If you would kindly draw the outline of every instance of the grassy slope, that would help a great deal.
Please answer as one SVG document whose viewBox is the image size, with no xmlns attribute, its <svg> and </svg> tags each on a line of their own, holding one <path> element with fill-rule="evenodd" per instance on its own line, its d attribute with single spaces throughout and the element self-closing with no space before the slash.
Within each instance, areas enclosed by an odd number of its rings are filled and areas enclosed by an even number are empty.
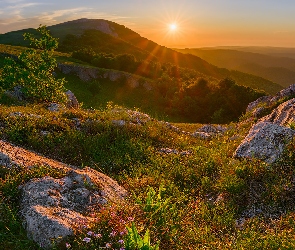
<svg viewBox="0 0 295 250">
<path fill-rule="evenodd" d="M 134 217 L 135 224 L 143 232 L 148 228 L 150 229 L 152 242 L 160 240 L 162 249 L 279 249 L 283 246 L 287 249 L 293 249 L 295 245 L 294 237 L 290 237 L 295 233 L 293 190 L 292 177 L 295 170 L 284 163 L 270 168 L 259 162 L 240 161 L 232 159 L 232 154 L 251 124 L 245 122 L 243 126 L 229 125 L 230 129 L 223 135 L 218 136 L 211 141 L 205 141 L 174 132 L 155 120 L 142 125 L 118 127 L 111 124 L 113 119 L 128 119 L 127 112 L 114 106 L 102 111 L 70 110 L 53 113 L 46 110 L 42 105 L 10 106 L 2 105 L 0 111 L 1 126 L 0 137 L 67 163 L 83 166 L 87 165 L 113 177 L 130 192 L 131 196 L 123 214 Z M 3 249 L 39 249 L 31 241 L 27 240 L 17 213 L 17 206 L 20 194 L 17 186 L 32 177 L 40 177 L 49 175 L 57 177 L 61 175 L 49 169 L 40 167 L 29 171 L 23 170 L 10 172 L 0 167 L 0 241 Z M 102 241 L 87 245 L 83 240 L 88 230 L 70 241 L 74 249 L 95 249 L 106 244 Z M 161 197 L 155 198 L 154 205 L 148 207 L 144 205 L 147 198 L 147 190 L 153 187 L 156 193 L 161 185 Z M 158 149 L 167 147 L 183 151 L 189 150 L 192 154 L 185 156 L 172 154 L 168 155 L 159 152 Z M 252 207 L 262 208 L 263 212 L 257 217 L 249 218 L 242 215 L 243 210 Z M 193 131 L 201 125 L 183 124 L 181 129 Z M 94 231 L 106 226 L 104 219 L 92 226 Z M 82 124 L 79 130 L 75 129 L 72 118 L 79 118 Z M 109 236 L 109 227 L 101 231 L 108 243 L 112 240 Z M 22 112 L 22 116 L 9 116 L 10 112 Z M 280 219 L 271 220 L 266 216 L 267 212 Z M 51 132 L 45 136 L 41 135 L 40 130 Z M 240 135 L 239 139 L 231 140 L 232 135 Z M 241 226 L 235 221 L 243 217 Z M 39 114 L 40 118 L 28 114 Z M 95 119 L 102 122 L 88 122 Z M 279 212 L 287 210 L 287 215 Z"/>
<path fill-rule="evenodd" d="M 293 83 L 294 83 L 295 73 L 295 60 L 290 58 L 277 57 L 256 53 L 225 49 L 216 49 L 174 49 L 177 51 L 184 53 L 189 53 L 198 56 L 207 61 L 219 67 L 223 67 L 234 70 L 237 70 L 262 77 L 278 83 L 283 86 L 286 87 Z"/>
<path fill-rule="evenodd" d="M 160 62 L 169 62 L 179 66 L 194 69 L 199 72 L 212 77 L 219 79 L 227 77 L 232 77 L 240 85 L 253 87 L 253 83 L 255 82 L 255 88 L 266 91 L 267 93 L 274 94 L 283 87 L 260 77 L 240 72 L 237 77 L 236 72 L 232 72 L 224 68 L 219 68 L 196 56 L 190 55 L 185 55 L 155 43 L 154 42 L 142 37 L 138 34 L 122 25 L 108 21 L 110 25 L 119 36 L 120 40 L 102 33 L 101 38 L 102 42 L 100 48 L 101 52 L 111 52 L 116 54 L 125 53 L 131 53 L 140 58 L 147 58 L 155 56 L 159 59 Z M 80 35 L 84 29 L 96 28 L 96 25 L 99 20 L 89 20 L 84 22 L 80 22 L 74 21 L 56 25 L 49 27 L 53 35 L 62 38 L 69 32 L 69 34 L 73 34 Z M 19 41 L 23 41 L 22 34 L 31 30 L 21 30 L 0 35 L 0 43 L 13 44 L 18 45 Z"/>
</svg>

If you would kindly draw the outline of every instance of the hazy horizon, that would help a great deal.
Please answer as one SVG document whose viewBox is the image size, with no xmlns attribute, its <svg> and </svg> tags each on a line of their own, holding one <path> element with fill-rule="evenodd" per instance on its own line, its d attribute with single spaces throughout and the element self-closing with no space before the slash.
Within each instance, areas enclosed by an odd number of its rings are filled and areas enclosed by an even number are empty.
<svg viewBox="0 0 295 250">
<path fill-rule="evenodd" d="M 113 0 L 106 2 L 102 2 L 91 0 L 81 2 L 74 0 L 70 3 L 53 0 L 49 2 L 45 1 L 23 0 L 3 0 L 0 4 L 0 33 L 5 33 L 11 31 L 28 28 L 37 28 L 39 24 L 52 25 L 81 18 L 104 19 L 122 24 L 137 32 L 142 36 L 168 47 L 181 48 L 192 48 L 228 46 L 247 46 L 295 48 L 295 31 L 294 20 L 295 2 L 284 0 L 280 1 L 270 0 L 250 1 L 236 0 L 209 0 L 205 1 L 199 0 L 185 0 L 181 1 L 171 0 L 150 0 L 148 3 L 142 0 Z"/>
</svg>

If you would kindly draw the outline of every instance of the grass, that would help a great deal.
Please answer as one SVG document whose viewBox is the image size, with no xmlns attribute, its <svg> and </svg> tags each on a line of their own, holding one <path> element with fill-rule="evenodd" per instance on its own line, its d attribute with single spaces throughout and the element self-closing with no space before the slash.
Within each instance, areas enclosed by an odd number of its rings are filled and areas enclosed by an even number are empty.
<svg viewBox="0 0 295 250">
<path fill-rule="evenodd" d="M 160 242 L 160 249 L 295 249 L 294 233 L 295 229 L 294 197 L 294 146 L 291 144 L 282 161 L 272 167 L 258 161 L 240 161 L 232 158 L 233 153 L 241 140 L 230 140 L 234 134 L 245 135 L 251 124 L 246 122 L 243 126 L 228 125 L 229 129 L 224 135 L 220 135 L 209 141 L 205 141 L 175 132 L 156 120 L 152 120 L 142 125 L 127 125 L 120 127 L 113 124 L 112 120 L 124 119 L 128 122 L 130 118 L 126 109 L 109 105 L 106 109 L 94 110 L 66 110 L 58 112 L 49 112 L 44 105 L 0 105 L 1 138 L 67 163 L 79 166 L 89 166 L 114 178 L 129 191 L 130 195 L 125 206 L 117 208 L 113 213 L 107 209 L 99 215 L 101 219 L 90 228 L 68 241 L 74 249 L 96 249 L 110 243 L 114 245 L 120 239 L 109 235 L 117 228 L 124 230 L 119 222 L 122 218 L 126 223 L 122 226 L 131 228 L 130 216 L 142 238 L 148 229 L 152 246 Z M 33 177 L 40 177 L 47 175 L 58 177 L 63 175 L 52 170 L 40 167 L 32 170 L 9 171 L 2 167 L 0 173 L 0 241 L 4 249 L 39 249 L 34 243 L 27 239 L 17 212 L 19 196 L 18 185 Z M 159 149 L 168 147 L 180 151 L 191 151 L 190 155 L 170 154 L 162 154 Z M 176 124 L 184 130 L 194 131 L 201 124 Z M 88 231 L 103 235 L 98 239 L 87 236 Z M 78 130 L 73 119 L 78 118 L 81 124 Z M 21 116 L 11 116 L 12 112 L 21 112 Z M 83 240 L 86 236 L 92 240 L 89 244 Z M 262 211 L 252 216 L 254 208 Z M 40 131 L 49 131 L 45 136 Z"/>
</svg>

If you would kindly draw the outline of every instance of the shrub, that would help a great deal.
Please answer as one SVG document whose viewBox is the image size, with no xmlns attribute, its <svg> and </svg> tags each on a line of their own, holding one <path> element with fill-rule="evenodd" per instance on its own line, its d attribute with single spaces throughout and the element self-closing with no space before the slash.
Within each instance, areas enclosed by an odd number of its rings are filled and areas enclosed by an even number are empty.
<svg viewBox="0 0 295 250">
<path fill-rule="evenodd" d="M 65 79 L 56 79 L 53 74 L 55 67 L 56 69 L 57 64 L 53 54 L 58 45 L 58 40 L 52 37 L 46 27 L 47 26 L 40 26 L 37 30 L 41 35 L 37 38 L 29 33 L 24 33 L 24 39 L 30 41 L 30 45 L 35 48 L 29 48 L 20 54 L 17 59 L 10 58 L 6 58 L 5 61 L 0 82 L 3 89 L 10 90 L 16 86 L 20 86 L 23 92 L 28 99 L 33 101 L 58 102 L 65 102 L 66 98 L 64 91 L 64 87 Z"/>
</svg>

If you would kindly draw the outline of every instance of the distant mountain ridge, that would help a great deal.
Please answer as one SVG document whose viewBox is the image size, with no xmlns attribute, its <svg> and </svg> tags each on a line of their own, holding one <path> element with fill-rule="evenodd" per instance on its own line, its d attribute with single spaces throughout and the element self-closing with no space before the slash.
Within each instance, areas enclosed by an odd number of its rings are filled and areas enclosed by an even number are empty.
<svg viewBox="0 0 295 250">
<path fill-rule="evenodd" d="M 132 54 L 150 61 L 154 56 L 160 63 L 170 63 L 181 67 L 195 70 L 211 78 L 214 78 L 220 80 L 229 77 L 233 78 L 238 84 L 265 91 L 268 93 L 273 94 L 282 89 L 282 86 L 269 80 L 264 79 L 261 77 L 236 71 L 231 71 L 224 68 L 219 68 L 194 55 L 186 55 L 166 47 L 160 45 L 141 36 L 137 33 L 126 27 L 117 23 L 101 19 L 77 19 L 79 20 L 70 21 L 48 27 L 53 36 L 60 38 L 60 43 L 62 44 L 67 35 L 77 36 L 81 36 L 85 30 L 96 30 L 97 32 L 101 32 L 99 36 L 100 41 L 100 51 L 103 52 L 118 54 Z M 0 43 L 4 44 L 19 45 L 27 45 L 23 40 L 22 34 L 25 32 L 33 32 L 32 28 L 27 30 L 15 31 L 0 35 Z"/>
<path fill-rule="evenodd" d="M 247 47 L 218 47 L 216 48 L 203 48 L 181 49 L 174 49 L 177 51 L 184 53 L 192 54 L 198 56 L 207 61 L 219 67 L 224 67 L 232 70 L 236 70 L 251 74 L 253 74 L 278 83 L 283 86 L 287 87 L 295 82 L 295 56 L 293 59 L 292 50 L 295 54 L 295 49 L 281 48 L 275 48 L 272 54 L 270 48 L 263 48 L 253 47 L 252 49 Z M 286 52 L 291 52 L 290 57 L 280 57 L 280 55 L 287 56 Z"/>
</svg>

